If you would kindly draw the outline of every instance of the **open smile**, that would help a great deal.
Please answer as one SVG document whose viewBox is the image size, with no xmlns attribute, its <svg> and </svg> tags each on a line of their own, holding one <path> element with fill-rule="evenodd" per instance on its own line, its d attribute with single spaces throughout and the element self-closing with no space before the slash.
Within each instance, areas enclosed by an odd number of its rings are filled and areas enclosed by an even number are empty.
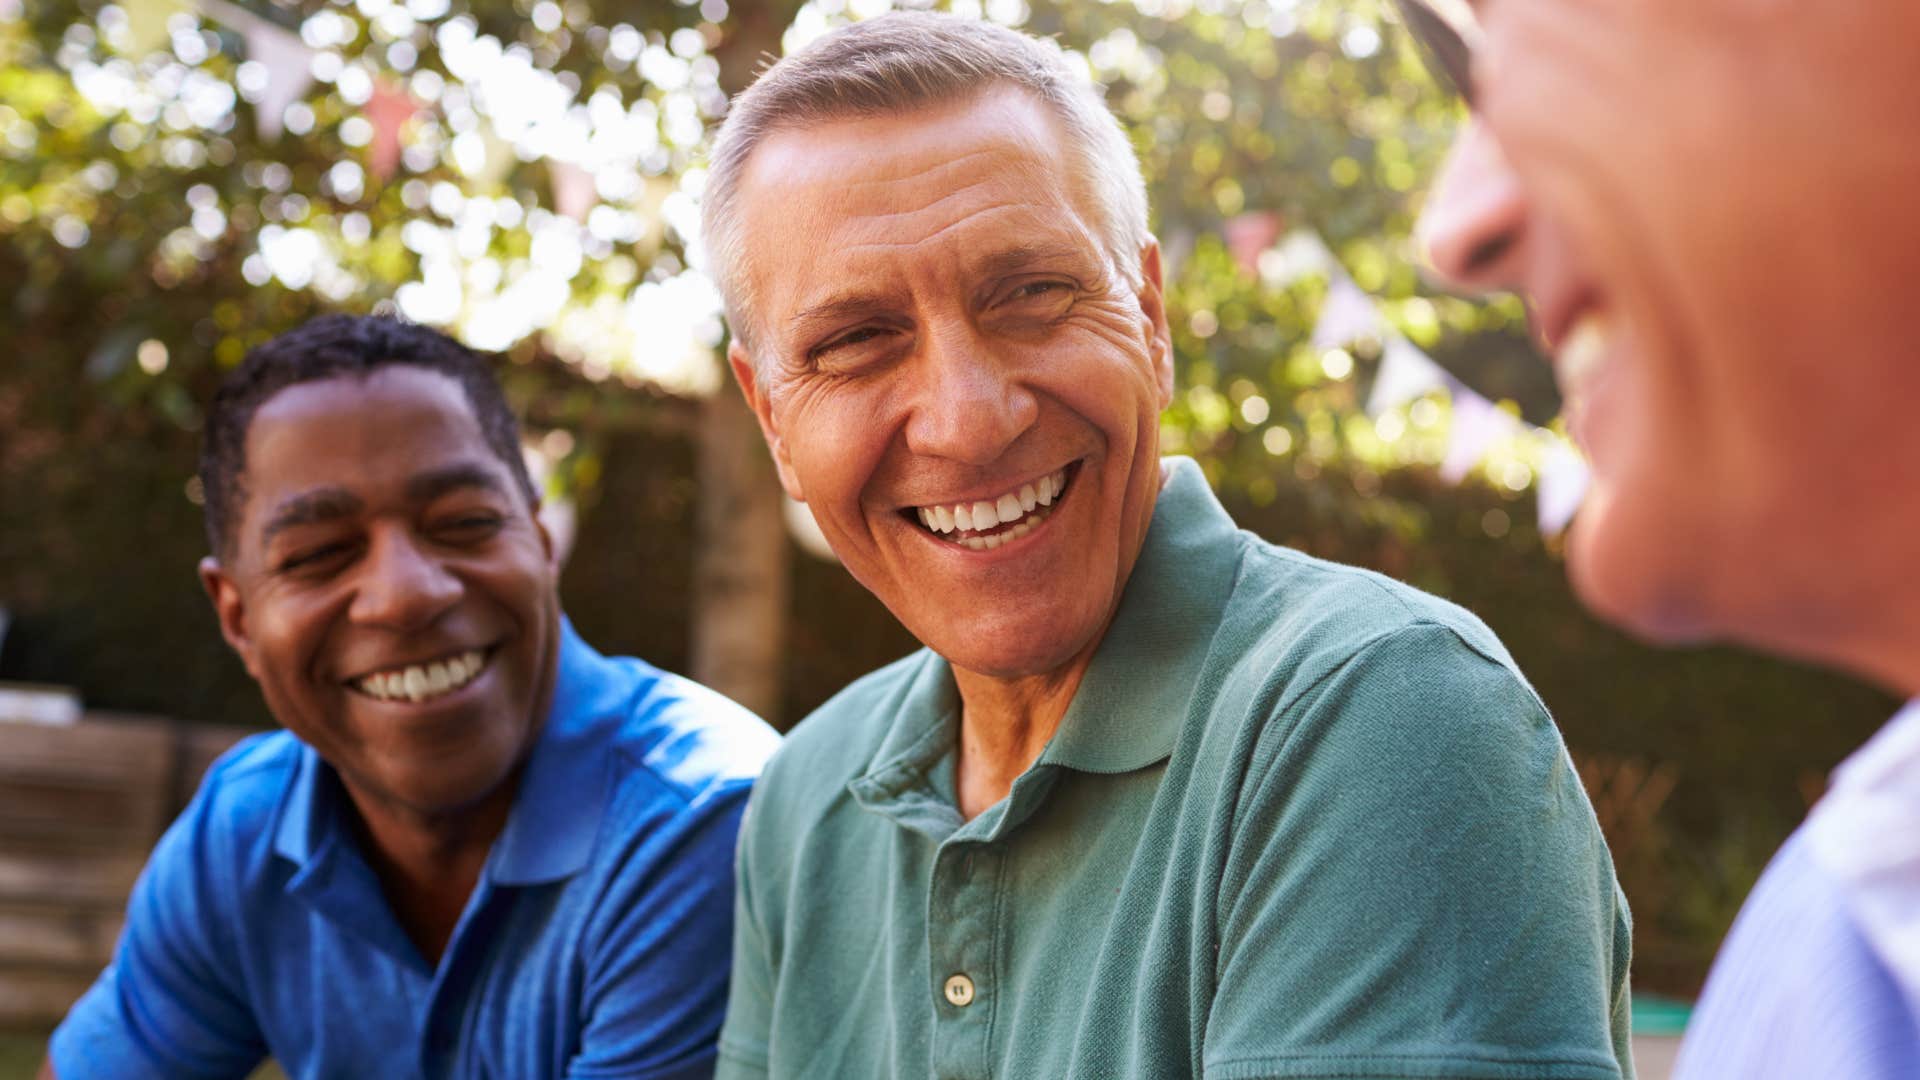
<svg viewBox="0 0 1920 1080">
<path fill-rule="evenodd" d="M 498 647 L 488 647 L 452 653 L 423 662 L 394 667 L 349 680 L 346 685 L 359 693 L 383 702 L 404 702 L 419 704 L 453 694 L 474 682 L 490 665 Z"/>
<path fill-rule="evenodd" d="M 976 551 L 991 550 L 1026 535 L 1046 520 L 1064 497 L 1081 464 L 1076 461 L 1060 469 L 990 498 L 908 508 L 901 513 L 930 534 L 946 543 Z"/>
</svg>

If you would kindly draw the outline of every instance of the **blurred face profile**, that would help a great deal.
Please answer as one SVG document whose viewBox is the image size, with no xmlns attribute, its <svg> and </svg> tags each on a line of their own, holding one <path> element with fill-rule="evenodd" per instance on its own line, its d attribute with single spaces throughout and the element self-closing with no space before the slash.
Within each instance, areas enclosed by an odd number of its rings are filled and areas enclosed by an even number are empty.
<svg viewBox="0 0 1920 1080">
<path fill-rule="evenodd" d="M 1875 601 L 1873 580 L 1847 574 L 1914 543 L 1916 475 L 1912 438 L 1917 334 L 1910 292 L 1920 270 L 1920 4 L 1808 5 L 1766 0 L 1483 0 L 1475 5 L 1474 117 L 1429 198 L 1421 233 L 1436 272 L 1457 287 L 1522 290 L 1554 359 L 1573 433 L 1592 461 L 1595 483 L 1570 540 L 1570 572 L 1581 597 L 1602 614 L 1646 635 L 1670 640 L 1726 636 L 1816 659 L 1840 659 Z"/>
<path fill-rule="evenodd" d="M 332 764 L 364 813 L 429 818 L 464 812 L 489 799 L 510 799 L 509 776 L 537 737 L 551 693 L 559 617 L 550 547 L 513 477 L 492 451 L 458 382 L 434 370 L 395 364 L 363 377 L 332 378 L 297 384 L 273 395 L 254 413 L 246 437 L 244 490 L 231 553 L 201 569 L 225 633 L 256 680 L 275 718 Z"/>
<path fill-rule="evenodd" d="M 917 638 L 963 670 L 999 679 L 1049 674 L 1089 655 L 1110 618 L 1147 530 L 1159 484 L 1158 416 L 1171 391 L 1170 338 L 1161 305 L 1157 248 L 1142 251 L 1138 287 L 1107 254 L 1084 186 L 1067 163 L 1060 126 L 1044 105 L 1009 88 L 901 114 L 832 121 L 775 133 L 755 150 L 742 177 L 740 203 L 760 356 L 750 359 L 735 345 L 734 368 L 760 418 L 788 493 L 806 502 L 841 561 Z"/>
</svg>

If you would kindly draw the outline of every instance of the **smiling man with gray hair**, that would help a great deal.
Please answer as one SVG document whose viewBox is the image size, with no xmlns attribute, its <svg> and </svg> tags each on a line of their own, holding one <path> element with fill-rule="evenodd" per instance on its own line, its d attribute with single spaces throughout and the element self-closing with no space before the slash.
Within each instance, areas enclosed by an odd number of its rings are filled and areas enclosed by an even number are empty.
<svg viewBox="0 0 1920 1080">
<path fill-rule="evenodd" d="M 735 971 L 720 1060 L 724 1077 L 1320 1077 L 1615 1078 L 1632 1074 L 1626 1048 L 1627 916 L 1598 827 L 1550 718 L 1496 639 L 1468 613 L 1392 581 L 1268 545 L 1233 527 L 1192 460 L 1160 458 L 1157 422 L 1174 380 L 1161 268 L 1137 163 L 1117 122 L 1051 44 L 989 24 L 930 14 L 893 14 L 835 32 L 774 66 L 735 103 L 716 145 L 706 204 L 707 236 L 736 336 L 729 357 L 792 497 L 806 501 L 842 562 L 927 648 L 847 688 L 799 727 L 769 768 L 743 825 Z"/>
</svg>

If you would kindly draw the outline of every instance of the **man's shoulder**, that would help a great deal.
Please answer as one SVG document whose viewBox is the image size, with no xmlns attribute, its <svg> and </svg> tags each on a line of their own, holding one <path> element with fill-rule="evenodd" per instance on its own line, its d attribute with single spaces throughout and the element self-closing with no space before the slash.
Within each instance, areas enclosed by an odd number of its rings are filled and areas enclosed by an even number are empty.
<svg viewBox="0 0 1920 1080">
<path fill-rule="evenodd" d="M 288 731 L 278 730 L 254 734 L 240 740 L 217 758 L 201 778 L 195 803 L 209 825 L 241 835 L 261 832 L 271 827 L 288 788 L 310 750 Z"/>
<path fill-rule="evenodd" d="M 760 717 L 715 690 L 635 657 L 594 657 L 596 663 L 563 668 L 563 676 L 587 684 L 565 688 L 578 714 L 568 721 L 580 725 L 582 736 L 600 744 L 598 749 L 617 764 L 617 770 L 626 778 L 664 784 L 689 802 L 718 787 L 744 786 L 756 778 L 779 743 L 779 737 Z"/>
<path fill-rule="evenodd" d="M 1243 530 L 1239 535 L 1241 558 L 1235 584 L 1222 616 L 1221 631 L 1226 656 L 1239 676 L 1268 677 L 1283 669 L 1296 684 L 1311 683 L 1362 666 L 1370 654 L 1411 652 L 1437 667 L 1493 665 L 1524 687 L 1525 682 L 1507 649 L 1480 619 L 1459 605 L 1373 571 L 1322 559 L 1270 543 Z"/>
</svg>

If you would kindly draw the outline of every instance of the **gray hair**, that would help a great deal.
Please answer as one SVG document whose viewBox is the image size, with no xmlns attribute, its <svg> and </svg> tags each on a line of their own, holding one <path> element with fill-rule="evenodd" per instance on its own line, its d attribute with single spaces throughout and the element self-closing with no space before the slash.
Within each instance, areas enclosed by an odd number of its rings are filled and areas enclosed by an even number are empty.
<svg viewBox="0 0 1920 1080">
<path fill-rule="evenodd" d="M 737 208 L 741 180 L 754 149 L 773 133 L 833 120 L 889 115 L 964 98 L 995 86 L 1012 85 L 1029 93 L 1054 112 L 1065 128 L 1067 148 L 1095 202 L 1097 232 L 1117 269 L 1136 289 L 1140 284 L 1139 254 L 1150 238 L 1145 187 L 1138 162 L 1120 124 L 1105 105 L 1100 87 L 1076 75 L 1056 43 L 993 24 L 940 13 L 897 11 L 836 30 L 770 67 L 734 101 L 714 143 L 703 205 L 703 234 L 712 271 L 724 298 L 729 324 L 751 357 L 756 350 L 750 313 L 754 301 L 741 270 L 741 225 Z"/>
</svg>

